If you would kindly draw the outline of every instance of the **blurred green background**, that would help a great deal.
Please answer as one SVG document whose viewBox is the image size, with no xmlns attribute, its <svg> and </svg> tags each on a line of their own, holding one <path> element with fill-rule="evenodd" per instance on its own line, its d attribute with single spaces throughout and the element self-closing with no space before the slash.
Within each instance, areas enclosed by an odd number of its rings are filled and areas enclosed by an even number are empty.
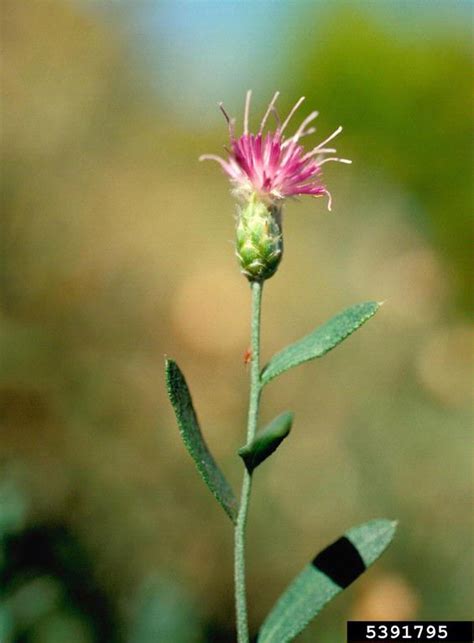
<svg viewBox="0 0 474 643">
<path fill-rule="evenodd" d="M 241 118 L 245 89 L 254 89 L 254 125 L 275 89 L 280 89 L 283 112 L 301 95 L 308 96 L 302 115 L 317 108 L 319 141 L 343 123 L 337 147 L 354 165 L 328 167 L 324 177 L 335 198 L 331 214 L 322 199 L 288 203 L 285 212 L 285 258 L 277 276 L 267 284 L 264 305 L 264 359 L 349 304 L 368 299 L 387 300 L 377 318 L 329 356 L 285 375 L 269 387 L 263 402 L 263 420 L 289 408 L 297 414 L 292 438 L 257 473 L 248 540 L 249 598 L 253 633 L 285 585 L 316 552 L 353 524 L 379 516 L 400 519 L 398 538 L 380 562 L 320 616 L 299 641 L 333 643 L 344 641 L 345 619 L 468 619 L 472 602 L 472 340 L 470 274 L 472 190 L 472 2 L 193 2 L 6 0 L 2 1 L 2 172 L 0 360 L 0 642 L 38 643 L 83 642 L 188 643 L 233 642 L 232 530 L 227 519 L 204 487 L 180 441 L 163 383 L 163 355 L 174 356 L 186 373 L 209 444 L 236 488 L 242 469 L 235 452 L 243 441 L 248 374 L 241 358 L 248 345 L 249 292 L 232 253 L 234 203 L 217 166 L 196 162 L 200 153 L 219 153 L 227 131 L 215 103 L 223 99 L 230 113 Z"/>
</svg>

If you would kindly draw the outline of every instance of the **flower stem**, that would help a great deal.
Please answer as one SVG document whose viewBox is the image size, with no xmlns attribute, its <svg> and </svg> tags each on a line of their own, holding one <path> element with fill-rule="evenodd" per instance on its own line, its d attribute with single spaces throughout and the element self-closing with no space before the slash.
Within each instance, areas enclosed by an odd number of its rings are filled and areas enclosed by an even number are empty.
<svg viewBox="0 0 474 643">
<path fill-rule="evenodd" d="M 238 643 L 249 643 L 249 634 L 247 608 L 245 574 L 245 536 L 247 519 L 252 483 L 252 475 L 245 469 L 242 486 L 240 506 L 235 529 L 234 565 L 235 581 L 235 594 L 237 633 Z M 247 434 L 247 443 L 251 442 L 256 435 L 260 395 L 260 333 L 261 303 L 263 282 L 251 281 L 252 301 L 251 326 L 251 354 L 250 377 L 250 393 Z"/>
</svg>

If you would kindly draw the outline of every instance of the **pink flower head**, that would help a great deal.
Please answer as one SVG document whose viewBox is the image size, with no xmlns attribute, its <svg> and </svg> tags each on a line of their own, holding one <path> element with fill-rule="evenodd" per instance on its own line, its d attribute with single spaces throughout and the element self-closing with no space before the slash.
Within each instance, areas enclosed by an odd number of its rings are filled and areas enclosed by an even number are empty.
<svg viewBox="0 0 474 643">
<path fill-rule="evenodd" d="M 317 116 L 319 112 L 313 112 L 306 117 L 293 135 L 286 139 L 284 132 L 294 114 L 304 100 L 302 96 L 294 106 L 282 124 L 275 107 L 279 92 L 275 93 L 266 111 L 257 134 L 249 133 L 249 119 L 251 91 L 246 94 L 243 134 L 237 138 L 235 134 L 235 120 L 229 117 L 222 104 L 219 105 L 228 123 L 230 139 L 230 149 L 225 148 L 228 153 L 228 160 L 216 155 L 202 155 L 199 160 L 211 159 L 218 162 L 230 178 L 234 186 L 236 195 L 246 200 L 255 195 L 264 201 L 274 204 L 288 197 L 307 195 L 316 197 L 326 195 L 328 199 L 328 209 L 331 210 L 331 194 L 321 182 L 321 168 L 324 163 L 332 161 L 351 164 L 350 160 L 326 155 L 336 153 L 335 148 L 324 147 L 342 131 L 342 126 L 338 128 L 320 144 L 306 152 L 300 142 L 302 138 L 315 132 L 315 127 L 307 127 Z M 265 125 L 270 114 L 274 115 L 277 124 L 275 132 L 269 131 L 264 135 Z"/>
</svg>

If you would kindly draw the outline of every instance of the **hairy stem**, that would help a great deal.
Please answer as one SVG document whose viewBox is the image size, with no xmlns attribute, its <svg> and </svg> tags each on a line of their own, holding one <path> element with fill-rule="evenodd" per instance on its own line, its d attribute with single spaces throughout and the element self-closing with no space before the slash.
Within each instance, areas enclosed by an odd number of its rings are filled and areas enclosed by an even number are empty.
<svg viewBox="0 0 474 643">
<path fill-rule="evenodd" d="M 249 637 L 245 575 L 245 536 L 248 512 L 252 483 L 252 476 L 245 468 L 242 486 L 240 506 L 235 529 L 234 565 L 235 579 L 235 591 L 236 613 L 238 643 L 249 643 Z M 250 393 L 247 434 L 247 443 L 251 442 L 255 436 L 257 427 L 260 393 L 260 333 L 261 303 L 263 282 L 253 281 L 251 285 L 252 297 L 251 333 Z"/>
</svg>

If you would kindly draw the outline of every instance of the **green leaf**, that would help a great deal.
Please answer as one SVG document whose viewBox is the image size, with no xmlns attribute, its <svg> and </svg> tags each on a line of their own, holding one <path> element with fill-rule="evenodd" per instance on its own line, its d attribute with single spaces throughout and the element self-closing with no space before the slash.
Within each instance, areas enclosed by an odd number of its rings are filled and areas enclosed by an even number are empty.
<svg viewBox="0 0 474 643">
<path fill-rule="evenodd" d="M 377 519 L 355 527 L 316 556 L 312 563 L 308 564 L 283 593 L 266 619 L 260 631 L 257 643 L 286 643 L 293 640 L 320 611 L 330 601 L 361 575 L 365 569 L 377 560 L 393 539 L 397 522 L 382 519 Z"/>
<path fill-rule="evenodd" d="M 239 449 L 238 453 L 243 459 L 247 469 L 250 473 L 276 450 L 281 443 L 288 435 L 291 429 L 293 421 L 293 414 L 290 412 L 284 412 L 258 433 L 252 442 Z"/>
<path fill-rule="evenodd" d="M 265 385 L 277 376 L 291 368 L 309 360 L 322 356 L 334 348 L 375 314 L 380 306 L 378 302 L 365 302 L 351 307 L 340 313 L 308 335 L 276 354 L 264 368 L 261 375 L 261 384 Z"/>
<path fill-rule="evenodd" d="M 176 363 L 171 360 L 166 360 L 165 367 L 168 396 L 174 409 L 179 429 L 186 448 L 195 462 L 197 468 L 202 478 L 214 496 L 234 523 L 236 522 L 238 507 L 238 503 L 230 486 L 211 454 L 201 432 L 188 387 L 183 374 Z"/>
</svg>

